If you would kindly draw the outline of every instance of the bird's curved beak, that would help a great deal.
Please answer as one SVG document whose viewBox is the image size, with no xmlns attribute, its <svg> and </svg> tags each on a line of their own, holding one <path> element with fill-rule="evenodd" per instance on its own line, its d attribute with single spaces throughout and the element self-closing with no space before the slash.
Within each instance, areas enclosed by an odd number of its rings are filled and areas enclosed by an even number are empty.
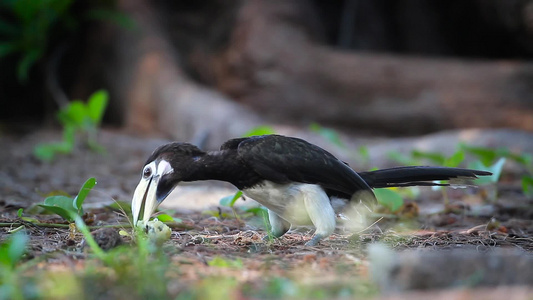
<svg viewBox="0 0 533 300">
<path fill-rule="evenodd" d="M 156 175 L 149 178 L 142 178 L 136 188 L 133 196 L 132 203 L 133 225 L 136 227 L 138 220 L 142 220 L 142 225 L 145 226 L 149 220 L 150 216 L 154 213 L 157 208 L 159 204 L 156 198 L 156 193 L 159 181 L 161 177 L 160 175 Z"/>
</svg>

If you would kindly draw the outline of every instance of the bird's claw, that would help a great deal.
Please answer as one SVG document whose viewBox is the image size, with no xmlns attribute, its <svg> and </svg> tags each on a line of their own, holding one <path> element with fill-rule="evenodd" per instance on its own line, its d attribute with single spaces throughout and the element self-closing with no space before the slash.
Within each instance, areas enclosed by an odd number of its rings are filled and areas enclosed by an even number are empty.
<svg viewBox="0 0 533 300">
<path fill-rule="evenodd" d="M 323 238 L 323 236 L 315 234 L 311 240 L 309 240 L 306 244 L 305 242 L 305 246 L 316 246 Z"/>
</svg>

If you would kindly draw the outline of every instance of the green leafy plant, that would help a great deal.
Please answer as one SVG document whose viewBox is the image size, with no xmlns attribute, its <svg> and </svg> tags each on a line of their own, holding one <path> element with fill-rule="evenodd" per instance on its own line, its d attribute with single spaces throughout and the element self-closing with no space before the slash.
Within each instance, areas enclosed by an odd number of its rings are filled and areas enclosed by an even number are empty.
<svg viewBox="0 0 533 300">
<path fill-rule="evenodd" d="M 509 149 L 503 148 L 496 148 L 496 149 L 480 147 L 475 147 L 462 144 L 461 147 L 466 151 L 479 159 L 483 166 L 496 169 L 499 179 L 502 167 L 503 169 L 503 163 L 498 164 L 499 161 L 495 162 L 498 158 L 506 158 L 515 162 L 523 166 L 527 173 L 528 174 L 522 176 L 521 181 L 522 192 L 527 196 L 533 196 L 533 155 L 529 153 L 523 153 L 519 154 L 511 152 Z M 479 163 L 478 166 L 482 166 Z M 492 178 L 496 178 L 493 175 Z"/>
<path fill-rule="evenodd" d="M 2 0 L 0 4 L 0 8 L 3 12 L 0 16 L 0 58 L 19 55 L 16 74 L 20 82 L 26 82 L 29 76 L 30 69 L 37 63 L 46 57 L 49 48 L 56 44 L 58 40 L 62 40 L 79 31 L 81 22 L 95 20 L 102 21 L 110 21 L 126 28 L 133 28 L 133 21 L 124 14 L 113 9 L 113 4 L 99 3 L 95 2 L 90 9 L 78 10 L 73 9 L 74 0 L 48 0 L 44 1 L 22 0 Z"/>
<path fill-rule="evenodd" d="M 79 216 L 83 216 L 83 203 L 91 190 L 96 184 L 95 178 L 89 178 L 83 185 L 80 190 L 77 196 L 73 198 L 65 196 L 54 196 L 48 197 L 44 200 L 44 204 L 39 205 L 47 210 L 60 216 L 66 220 L 70 222 L 74 222 L 73 214 Z"/>
<path fill-rule="evenodd" d="M 76 133 L 80 132 L 86 134 L 86 144 L 92 149 L 96 151 L 102 151 L 103 149 L 97 142 L 97 132 L 104 114 L 108 101 L 108 93 L 104 90 L 99 90 L 91 95 L 86 104 L 79 100 L 75 100 L 71 102 L 57 113 L 57 117 L 63 127 L 63 141 L 56 143 L 47 143 L 37 145 L 34 150 L 34 155 L 38 158 L 44 161 L 51 161 L 57 153 L 66 154 L 71 153 L 74 148 L 76 140 Z"/>
<path fill-rule="evenodd" d="M 17 68 L 17 76 L 19 80 L 23 82 L 27 80 L 29 69 L 45 55 L 53 28 L 56 24 L 60 23 L 62 19 L 66 21 L 65 17 L 72 4 L 71 0 L 51 0 L 43 2 L 39 1 L 20 0 L 18 1 L 2 1 L 0 5 L 8 14 L 4 15 L 0 20 L 0 58 L 15 53 L 19 53 L 20 57 Z"/>
<path fill-rule="evenodd" d="M 528 153 L 517 154 L 512 152 L 508 149 L 504 148 L 497 148 L 495 149 L 483 147 L 478 147 L 470 146 L 465 144 L 461 144 L 460 147 L 470 154 L 477 156 L 480 161 L 486 166 L 493 164 L 498 158 L 504 157 L 516 162 L 527 168 L 530 173 L 533 172 L 533 155 Z"/>
</svg>

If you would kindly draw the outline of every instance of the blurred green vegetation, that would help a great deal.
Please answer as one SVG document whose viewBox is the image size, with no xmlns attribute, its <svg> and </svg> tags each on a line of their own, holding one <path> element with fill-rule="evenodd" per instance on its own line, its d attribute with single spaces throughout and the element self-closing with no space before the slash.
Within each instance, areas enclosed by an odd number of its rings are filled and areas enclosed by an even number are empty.
<svg viewBox="0 0 533 300">
<path fill-rule="evenodd" d="M 116 11 L 114 0 L 89 2 L 78 0 L 0 0 L 0 59 L 9 57 L 18 60 L 16 75 L 20 82 L 27 82 L 30 71 L 34 65 L 46 58 L 55 47 L 79 32 L 84 23 L 94 21 L 108 21 L 131 29 L 134 25 L 132 20 L 122 13 Z"/>
<path fill-rule="evenodd" d="M 97 137 L 98 131 L 108 103 L 108 93 L 104 90 L 99 90 L 92 94 L 86 104 L 80 100 L 76 100 L 69 102 L 69 104 L 58 111 L 57 117 L 63 128 L 63 141 L 54 143 L 45 143 L 37 145 L 34 149 L 34 155 L 42 161 L 49 161 L 53 160 L 56 154 L 69 154 L 73 152 L 76 142 L 76 135 L 80 134 L 85 137 L 85 143 L 91 150 L 101 152 L 105 149 L 97 143 Z"/>
</svg>

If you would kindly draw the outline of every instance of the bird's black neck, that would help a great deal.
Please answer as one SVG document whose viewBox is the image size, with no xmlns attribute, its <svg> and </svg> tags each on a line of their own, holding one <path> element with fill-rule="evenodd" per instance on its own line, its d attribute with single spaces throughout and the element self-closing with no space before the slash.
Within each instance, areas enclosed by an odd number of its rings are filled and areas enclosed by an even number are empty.
<svg viewBox="0 0 533 300">
<path fill-rule="evenodd" d="M 213 180 L 225 181 L 231 183 L 240 189 L 242 189 L 256 185 L 260 180 L 257 174 L 251 169 L 236 155 L 236 151 L 230 150 L 225 151 L 219 151 L 209 152 L 193 158 L 193 162 L 188 176 L 182 181 Z"/>
</svg>

